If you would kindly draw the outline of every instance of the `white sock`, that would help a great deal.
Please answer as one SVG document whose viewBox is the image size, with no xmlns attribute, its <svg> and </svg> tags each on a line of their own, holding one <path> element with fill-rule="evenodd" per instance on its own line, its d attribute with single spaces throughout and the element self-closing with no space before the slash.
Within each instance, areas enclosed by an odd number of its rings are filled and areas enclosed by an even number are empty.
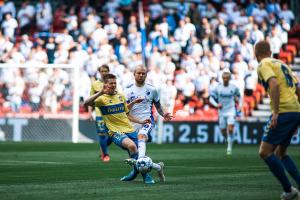
<svg viewBox="0 0 300 200">
<path fill-rule="evenodd" d="M 146 148 L 146 144 L 144 140 L 138 140 L 138 150 L 139 154 L 138 158 L 144 157 L 145 156 Z"/>
<path fill-rule="evenodd" d="M 227 139 L 228 145 L 227 150 L 231 150 L 230 151 L 232 150 L 233 142 L 234 139 L 233 134 L 228 134 Z"/>
<path fill-rule="evenodd" d="M 153 164 L 152 168 L 156 170 L 156 171 L 160 171 L 161 170 L 161 166 L 153 162 Z"/>
</svg>

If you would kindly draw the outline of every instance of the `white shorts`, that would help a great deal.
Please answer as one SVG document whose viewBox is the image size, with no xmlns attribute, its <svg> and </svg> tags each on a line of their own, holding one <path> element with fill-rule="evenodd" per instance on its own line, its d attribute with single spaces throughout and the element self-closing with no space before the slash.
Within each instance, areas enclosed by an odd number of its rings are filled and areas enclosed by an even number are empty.
<svg viewBox="0 0 300 200">
<path fill-rule="evenodd" d="M 224 129 L 226 129 L 228 125 L 234 125 L 235 123 L 235 117 L 233 116 L 220 116 L 219 119 L 219 126 L 221 130 Z"/>
<path fill-rule="evenodd" d="M 145 135 L 149 143 L 150 141 L 151 143 L 152 137 L 151 132 L 154 126 L 154 124 L 152 123 L 148 123 L 150 124 L 145 124 L 140 126 L 140 127 L 136 129 L 136 131 L 138 134 L 138 135 L 142 134 L 140 135 Z"/>
</svg>

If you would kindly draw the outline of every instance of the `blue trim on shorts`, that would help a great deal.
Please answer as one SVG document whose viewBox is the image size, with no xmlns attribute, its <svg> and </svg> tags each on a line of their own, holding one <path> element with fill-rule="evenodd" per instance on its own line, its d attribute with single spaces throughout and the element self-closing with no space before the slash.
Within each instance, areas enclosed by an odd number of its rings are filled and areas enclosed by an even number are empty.
<svg viewBox="0 0 300 200">
<path fill-rule="evenodd" d="M 290 112 L 286 113 L 281 113 L 278 115 L 277 126 L 273 129 L 270 128 L 272 116 L 272 114 L 265 128 L 263 138 L 262 136 L 262 141 L 269 143 L 273 145 L 289 145 L 292 137 L 294 133 L 297 129 L 300 123 L 300 112 Z"/>
<path fill-rule="evenodd" d="M 137 147 L 138 145 L 137 133 L 134 131 L 135 132 L 123 133 L 115 132 L 110 136 L 112 140 L 112 142 L 113 142 L 118 146 L 123 149 L 127 149 L 122 146 L 122 141 L 126 138 L 128 138 L 132 140 L 136 145 Z"/>
</svg>

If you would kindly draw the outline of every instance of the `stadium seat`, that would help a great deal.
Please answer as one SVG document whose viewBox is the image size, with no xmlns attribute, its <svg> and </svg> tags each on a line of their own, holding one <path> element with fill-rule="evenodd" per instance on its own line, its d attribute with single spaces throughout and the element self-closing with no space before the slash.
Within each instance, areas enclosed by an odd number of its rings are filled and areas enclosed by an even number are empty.
<svg viewBox="0 0 300 200">
<path fill-rule="evenodd" d="M 281 50 L 279 54 L 279 59 L 288 64 L 291 64 L 293 61 L 293 57 L 292 53 L 283 51 Z"/>
<path fill-rule="evenodd" d="M 291 52 L 293 55 L 294 56 L 298 55 L 297 54 L 297 49 L 295 45 L 293 44 L 287 44 L 285 48 L 285 49 L 287 52 Z"/>
</svg>

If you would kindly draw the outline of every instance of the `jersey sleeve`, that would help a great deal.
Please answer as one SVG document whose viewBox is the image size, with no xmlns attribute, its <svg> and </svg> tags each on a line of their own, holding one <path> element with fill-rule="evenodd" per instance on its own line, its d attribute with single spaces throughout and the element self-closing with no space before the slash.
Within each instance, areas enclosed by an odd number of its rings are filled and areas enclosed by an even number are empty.
<svg viewBox="0 0 300 200">
<path fill-rule="evenodd" d="M 93 81 L 91 84 L 90 95 L 91 95 L 95 94 L 94 83 Z"/>
<path fill-rule="evenodd" d="M 236 97 L 240 97 L 241 95 L 238 87 L 235 87 L 234 94 Z"/>
<path fill-rule="evenodd" d="M 276 77 L 276 75 L 273 70 L 272 68 L 272 64 L 269 62 L 266 62 L 262 63 L 260 67 L 258 69 L 259 74 L 262 81 L 266 83 L 268 83 L 268 80 L 273 77 Z"/>
<path fill-rule="evenodd" d="M 101 96 L 99 97 L 95 100 L 95 107 L 99 107 L 103 106 L 103 100 Z"/>
<path fill-rule="evenodd" d="M 130 91 L 127 89 L 125 89 L 123 93 L 125 96 L 127 104 L 128 103 L 132 102 L 131 101 L 130 96 Z"/>
<path fill-rule="evenodd" d="M 156 88 L 155 90 L 154 88 L 153 93 L 153 99 L 155 103 L 159 102 L 160 100 L 159 94 Z"/>
<path fill-rule="evenodd" d="M 128 109 L 127 105 L 126 101 L 127 103 L 126 98 L 122 93 L 122 97 L 124 105 L 124 109 L 125 113 L 129 113 L 129 109 Z"/>
<path fill-rule="evenodd" d="M 219 106 L 218 105 L 218 91 L 217 86 L 215 89 L 210 92 L 209 102 L 215 107 Z"/>
<path fill-rule="evenodd" d="M 210 95 L 213 99 L 214 98 L 215 101 L 218 101 L 218 91 L 217 86 L 215 89 L 211 90 Z"/>
</svg>

